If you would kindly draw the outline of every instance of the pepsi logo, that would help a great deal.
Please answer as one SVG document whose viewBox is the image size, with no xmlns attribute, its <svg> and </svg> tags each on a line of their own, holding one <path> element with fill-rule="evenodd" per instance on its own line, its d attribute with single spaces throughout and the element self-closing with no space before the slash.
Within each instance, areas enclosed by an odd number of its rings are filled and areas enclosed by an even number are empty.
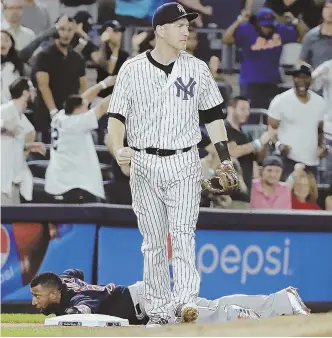
<svg viewBox="0 0 332 338">
<path fill-rule="evenodd" d="M 10 251 L 10 238 L 7 230 L 2 224 L 1 226 L 1 268 L 4 266 L 7 261 Z"/>
</svg>

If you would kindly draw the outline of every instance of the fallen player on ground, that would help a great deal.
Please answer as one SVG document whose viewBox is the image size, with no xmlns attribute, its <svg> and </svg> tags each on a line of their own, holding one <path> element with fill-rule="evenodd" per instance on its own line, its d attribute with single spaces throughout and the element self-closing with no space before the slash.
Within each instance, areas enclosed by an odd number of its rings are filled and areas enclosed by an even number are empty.
<svg viewBox="0 0 332 338">
<path fill-rule="evenodd" d="M 149 319 L 145 313 L 144 285 L 142 281 L 129 286 L 116 286 L 112 283 L 105 285 L 92 285 L 85 282 L 83 271 L 76 269 L 70 269 L 65 271 L 60 275 L 50 272 L 42 273 L 34 278 L 31 282 L 32 305 L 39 309 L 46 315 L 53 314 L 57 316 L 69 314 L 85 314 L 89 313 L 110 315 L 128 320 L 130 325 L 145 325 Z M 310 311 L 303 302 L 295 288 L 290 287 L 268 295 L 243 295 L 239 294 L 223 297 L 213 300 L 197 297 L 195 301 L 199 311 L 198 323 L 218 323 L 240 319 L 254 319 L 267 318 L 282 315 L 309 315 Z M 182 318 L 182 322 L 192 322 L 187 318 Z"/>
</svg>

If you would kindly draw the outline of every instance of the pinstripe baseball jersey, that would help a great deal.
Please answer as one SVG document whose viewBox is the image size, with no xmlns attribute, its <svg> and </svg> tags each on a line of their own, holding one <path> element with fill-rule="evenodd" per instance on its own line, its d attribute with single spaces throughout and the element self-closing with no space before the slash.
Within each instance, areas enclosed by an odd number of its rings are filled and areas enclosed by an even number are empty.
<svg viewBox="0 0 332 338">
<path fill-rule="evenodd" d="M 120 114 L 125 118 L 128 146 L 141 149 L 152 147 L 163 149 L 181 149 L 198 144 L 201 139 L 201 134 L 199 126 L 199 110 L 207 110 L 219 105 L 224 101 L 216 83 L 206 64 L 202 61 L 185 52 L 181 52 L 174 64 L 170 74 L 155 65 L 149 51 L 145 52 L 125 62 L 119 72 L 108 110 L 109 114 Z"/>
</svg>

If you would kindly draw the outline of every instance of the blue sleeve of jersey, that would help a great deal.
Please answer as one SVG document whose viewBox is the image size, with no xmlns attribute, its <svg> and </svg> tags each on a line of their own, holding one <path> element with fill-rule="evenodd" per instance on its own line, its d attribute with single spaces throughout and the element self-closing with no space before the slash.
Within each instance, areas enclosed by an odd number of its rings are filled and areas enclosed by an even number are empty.
<svg viewBox="0 0 332 338">
<path fill-rule="evenodd" d="M 74 296 L 70 301 L 71 308 L 72 307 L 76 307 L 80 310 L 80 306 L 85 306 L 89 308 L 91 311 L 91 313 L 98 313 L 98 309 L 103 299 L 103 297 L 95 297 L 93 298 L 89 295 L 84 292 L 83 292 Z"/>
<path fill-rule="evenodd" d="M 84 274 L 82 270 L 78 269 L 67 269 L 59 276 L 61 277 L 63 276 L 68 277 L 66 276 L 73 278 L 77 278 L 84 281 Z"/>
</svg>

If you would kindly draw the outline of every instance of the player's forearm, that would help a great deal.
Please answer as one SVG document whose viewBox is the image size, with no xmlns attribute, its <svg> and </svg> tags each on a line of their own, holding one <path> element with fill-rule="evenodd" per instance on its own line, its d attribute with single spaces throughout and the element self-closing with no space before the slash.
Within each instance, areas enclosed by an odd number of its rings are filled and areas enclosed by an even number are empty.
<svg viewBox="0 0 332 338">
<path fill-rule="evenodd" d="M 108 132 L 105 139 L 105 143 L 108 149 L 114 157 L 118 150 L 124 147 L 125 126 L 122 122 L 115 118 L 109 118 L 108 125 Z"/>
<path fill-rule="evenodd" d="M 212 143 L 213 143 L 215 147 L 219 157 L 221 161 L 222 162 L 230 159 L 230 156 L 227 143 L 228 138 L 227 137 L 227 133 L 225 128 L 224 121 L 220 119 L 219 119 L 205 125 Z"/>
<path fill-rule="evenodd" d="M 41 93 L 43 99 L 49 111 L 51 111 L 57 108 L 54 101 L 53 95 L 51 90 L 48 85 L 47 87 L 46 85 L 44 86 L 40 86 L 39 89 Z"/>
</svg>

